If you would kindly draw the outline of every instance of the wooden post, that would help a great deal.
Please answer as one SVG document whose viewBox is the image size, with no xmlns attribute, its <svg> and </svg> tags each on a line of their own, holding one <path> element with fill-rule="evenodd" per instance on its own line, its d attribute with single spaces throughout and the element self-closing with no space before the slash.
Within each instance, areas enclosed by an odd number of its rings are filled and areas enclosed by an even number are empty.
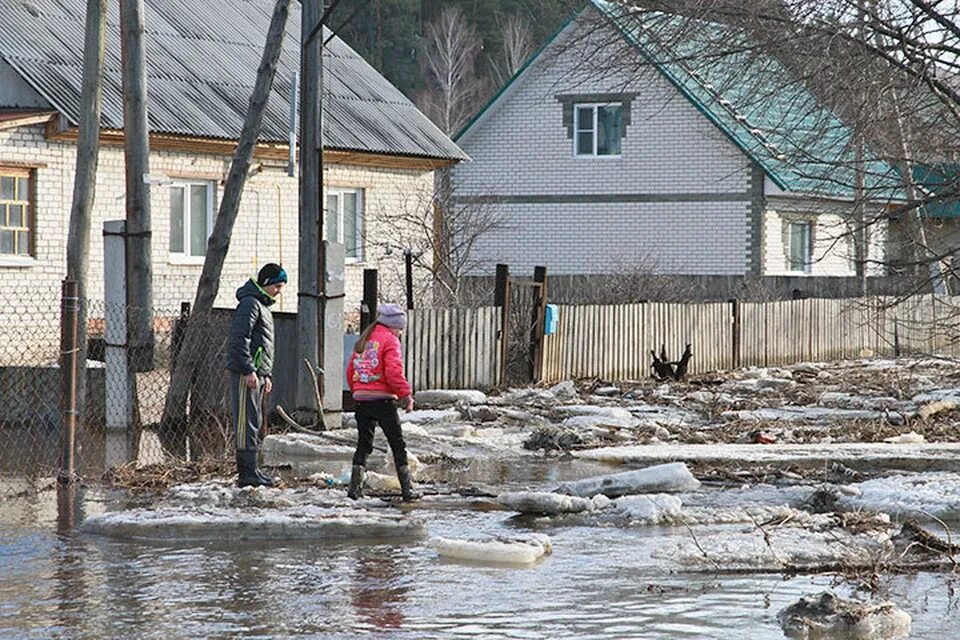
<svg viewBox="0 0 960 640">
<path fill-rule="evenodd" d="M 732 318 L 732 364 L 734 369 L 741 367 L 741 310 L 739 300 L 735 299 L 730 299 Z"/>
<path fill-rule="evenodd" d="M 153 369 L 153 317 L 150 190 L 147 182 L 149 178 L 149 133 L 147 117 L 147 90 L 143 18 L 144 12 L 143 0 L 120 0 L 120 7 L 124 125 L 124 147 L 126 186 L 126 221 L 127 243 L 126 270 L 127 276 L 128 352 L 132 371 L 147 371 Z"/>
<path fill-rule="evenodd" d="M 363 269 L 363 288 L 361 308 L 360 327 L 361 332 L 374 322 L 377 316 L 378 294 L 378 271 L 375 269 Z"/>
<path fill-rule="evenodd" d="M 532 381 L 537 382 L 540 378 L 542 363 L 542 348 L 544 336 L 544 320 L 547 295 L 547 271 L 545 266 L 536 266 L 534 270 L 534 300 L 531 318 L 530 351 L 531 367 L 530 376 Z"/>
<path fill-rule="evenodd" d="M 412 250 L 408 248 L 404 250 L 405 271 L 406 297 L 407 309 L 411 311 L 414 307 L 413 288 L 412 259 Z"/>
<path fill-rule="evenodd" d="M 501 308 L 501 329 L 499 333 L 500 345 L 500 373 L 498 382 L 499 386 L 505 386 L 507 378 L 507 363 L 510 335 L 509 317 L 510 311 L 510 291 L 509 268 L 504 264 L 496 264 L 496 280 L 494 296 L 494 305 Z"/>
<path fill-rule="evenodd" d="M 509 269 L 507 264 L 497 264 L 496 269 L 494 299 L 494 307 L 503 307 L 506 299 L 506 292 L 509 275 Z"/>
<path fill-rule="evenodd" d="M 60 359 L 62 429 L 60 471 L 57 478 L 60 484 L 71 484 L 75 479 L 75 456 L 77 401 L 77 344 L 79 299 L 77 282 L 65 279 L 62 284 Z"/>
<path fill-rule="evenodd" d="M 297 382 L 295 418 L 304 425 L 318 420 L 320 408 L 316 406 L 316 390 L 313 377 L 302 364 L 305 360 L 313 366 L 319 366 L 321 306 L 320 302 L 322 269 L 321 243 L 323 224 L 322 161 L 322 53 L 323 34 L 310 39 L 321 27 L 322 0 L 304 0 L 302 4 L 301 43 L 300 175 L 299 186 L 300 192 L 297 333 Z"/>
<path fill-rule="evenodd" d="M 75 281 L 78 287 L 78 298 L 86 301 L 92 210 L 94 205 L 99 151 L 99 141 L 106 26 L 107 0 L 87 0 L 82 82 L 74 183 L 67 244 L 67 279 Z M 78 370 L 78 410 L 82 413 L 85 396 L 85 368 Z M 87 350 L 86 331 L 78 336 L 78 360 L 85 363 Z M 78 318 L 78 326 L 86 328 L 86 305 L 81 303 Z"/>
</svg>

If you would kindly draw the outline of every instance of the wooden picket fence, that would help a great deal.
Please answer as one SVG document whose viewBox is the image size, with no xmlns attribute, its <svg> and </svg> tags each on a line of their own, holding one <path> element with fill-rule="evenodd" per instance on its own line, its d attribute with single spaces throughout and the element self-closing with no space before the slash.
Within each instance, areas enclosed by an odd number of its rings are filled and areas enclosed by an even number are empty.
<svg viewBox="0 0 960 640">
<path fill-rule="evenodd" d="M 409 312 L 407 329 L 403 335 L 405 370 L 414 389 L 440 389 L 489 388 L 499 384 L 501 361 L 500 335 L 501 323 L 501 310 L 495 306 L 473 309 L 420 309 Z"/>
<path fill-rule="evenodd" d="M 694 354 L 688 372 L 698 374 L 747 366 L 775 366 L 807 361 L 828 361 L 865 355 L 934 354 L 960 357 L 960 346 L 954 326 L 960 314 L 960 297 L 934 297 L 926 294 L 897 303 L 888 298 L 840 299 L 816 299 L 751 303 L 645 303 L 621 305 L 559 305 L 558 332 L 544 337 L 541 382 L 594 377 L 612 381 L 642 379 L 651 376 L 651 350 L 659 353 L 662 345 L 671 361 L 678 359 L 688 342 Z M 501 368 L 501 309 L 495 306 L 476 309 L 423 309 L 410 312 L 404 342 L 406 372 L 415 388 L 489 388 L 499 385 Z"/>
<path fill-rule="evenodd" d="M 641 379 L 650 376 L 651 349 L 659 353 L 663 344 L 670 359 L 677 360 L 688 342 L 694 354 L 688 373 L 702 373 L 744 366 L 784 365 L 804 361 L 827 361 L 869 354 L 892 355 L 915 353 L 960 356 L 960 346 L 954 329 L 960 297 L 916 296 L 896 304 L 888 298 L 840 299 L 814 299 L 752 303 L 712 303 L 690 304 L 647 303 L 613 306 L 560 306 L 558 332 L 544 338 L 544 355 L 541 380 L 549 382 L 573 378 L 594 377 L 610 380 Z"/>
</svg>

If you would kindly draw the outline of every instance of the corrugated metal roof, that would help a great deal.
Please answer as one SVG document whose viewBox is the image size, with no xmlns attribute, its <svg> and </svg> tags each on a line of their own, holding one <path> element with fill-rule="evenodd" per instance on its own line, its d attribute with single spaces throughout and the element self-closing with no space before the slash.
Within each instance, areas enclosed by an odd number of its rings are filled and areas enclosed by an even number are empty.
<svg viewBox="0 0 960 640">
<path fill-rule="evenodd" d="M 238 139 L 254 84 L 274 4 L 272 0 L 228 0 L 224 2 L 198 2 L 194 0 L 144 0 L 148 75 L 148 115 L 151 132 L 223 139 Z M 336 36 L 326 45 L 324 59 L 324 148 L 458 160 L 468 157 L 395 87 Z M 0 56 L 73 125 L 79 121 L 85 0 L 0 0 Z M 273 90 L 263 120 L 260 141 L 285 143 L 288 139 L 290 78 L 299 68 L 300 6 L 293 2 Z M 109 3 L 102 123 L 103 128 L 123 129 L 118 3 Z"/>
</svg>

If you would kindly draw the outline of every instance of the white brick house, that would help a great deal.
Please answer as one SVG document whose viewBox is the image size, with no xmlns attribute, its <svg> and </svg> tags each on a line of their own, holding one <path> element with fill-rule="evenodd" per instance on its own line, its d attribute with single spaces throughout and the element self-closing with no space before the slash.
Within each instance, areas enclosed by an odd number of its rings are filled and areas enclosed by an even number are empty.
<svg viewBox="0 0 960 640">
<path fill-rule="evenodd" d="M 148 31 L 147 44 L 151 173 L 164 177 L 164 184 L 150 187 L 155 304 L 159 310 L 177 310 L 180 301 L 193 299 L 212 225 L 256 74 L 273 3 L 266 0 L 243 1 L 246 11 L 225 20 L 218 12 L 230 10 L 215 3 L 176 4 L 165 0 L 147 0 Z M 74 180 L 84 8 L 82 0 L 30 4 L 4 1 L 0 37 L 0 276 L 6 283 L 24 283 L 55 306 L 65 269 L 66 243 Z M 465 159 L 465 155 L 394 87 L 340 40 L 332 39 L 325 50 L 325 169 L 326 235 L 347 245 L 347 310 L 359 306 L 363 268 L 380 268 L 382 297 L 400 298 L 403 257 L 399 249 L 416 242 L 411 230 L 396 228 L 396 212 L 415 206 L 431 217 L 435 170 Z M 234 306 L 234 292 L 264 261 L 280 261 L 291 275 L 291 294 L 278 305 L 282 311 L 296 311 L 298 236 L 298 179 L 287 175 L 288 106 L 292 74 L 299 68 L 299 5 L 293 3 L 283 53 L 223 271 L 217 306 Z M 102 222 L 124 217 L 124 168 L 118 32 L 115 12 L 110 15 L 100 153 L 90 249 L 89 298 L 101 299 L 103 282 Z M 0 322 L 10 328 L 10 320 L 0 308 Z"/>
<path fill-rule="evenodd" d="M 473 159 L 453 169 L 454 192 L 461 203 L 484 203 L 500 212 L 503 228 L 483 238 L 478 250 L 489 263 L 504 262 L 524 272 L 539 264 L 555 274 L 605 274 L 634 269 L 685 275 L 782 275 L 853 276 L 856 270 L 850 228 L 854 189 L 836 179 L 837 170 L 812 163 L 806 143 L 815 140 L 818 153 L 834 155 L 842 150 L 851 133 L 806 90 L 793 86 L 779 104 L 743 101 L 745 77 L 757 84 L 764 74 L 784 72 L 769 60 L 745 62 L 742 68 L 727 60 L 692 69 L 695 63 L 666 56 L 664 47 L 646 39 L 648 26 L 635 14 L 624 14 L 612 3 L 596 0 L 557 33 L 454 139 Z M 871 265 L 883 260 L 885 222 L 872 225 L 869 243 Z M 894 174 L 888 166 L 870 158 L 867 187 L 875 189 Z M 876 203 L 871 212 L 882 211 L 884 203 Z M 661 31 L 660 42 L 674 42 Z M 704 29 L 728 28 L 702 23 Z M 676 37 L 690 37 L 689 27 Z M 788 113 L 790 104 L 800 113 Z"/>
</svg>

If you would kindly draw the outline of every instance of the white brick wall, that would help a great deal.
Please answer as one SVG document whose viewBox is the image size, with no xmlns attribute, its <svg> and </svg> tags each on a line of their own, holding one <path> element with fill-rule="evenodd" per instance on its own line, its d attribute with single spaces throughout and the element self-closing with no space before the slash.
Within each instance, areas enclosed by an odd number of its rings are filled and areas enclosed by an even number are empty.
<svg viewBox="0 0 960 640">
<path fill-rule="evenodd" d="M 403 254 L 397 248 L 387 257 L 383 245 L 388 242 L 399 248 L 410 246 L 423 250 L 425 243 L 412 227 L 395 223 L 398 212 L 427 211 L 433 191 L 433 171 L 398 170 L 341 165 L 325 166 L 325 185 L 365 189 L 365 261 L 347 266 L 346 308 L 351 311 L 360 305 L 363 267 L 381 269 L 381 299 L 399 300 L 402 294 Z M 0 132 L 0 163 L 33 163 L 44 165 L 36 170 L 36 259 L 27 265 L 0 260 L 0 277 L 7 283 L 28 283 L 32 289 L 48 291 L 55 311 L 66 260 L 66 241 L 74 181 L 75 145 L 46 141 L 41 125 Z M 269 166 L 248 180 L 223 270 L 217 306 L 234 306 L 234 290 L 256 271 L 258 263 L 280 260 L 291 275 L 291 285 L 278 308 L 284 311 L 296 310 L 298 199 L 297 179 L 286 176 L 285 167 Z M 169 230 L 169 186 L 151 187 L 152 243 L 155 307 L 176 313 L 182 300 L 193 300 L 202 265 L 172 263 L 168 252 Z M 123 148 L 101 147 L 91 235 L 88 298 L 103 299 L 103 221 L 125 217 Z M 230 157 L 152 151 L 150 161 L 151 172 L 190 180 L 204 178 L 215 180 L 215 212 L 223 193 L 219 180 L 229 171 Z M 10 319 L 0 308 L 0 324 L 10 326 Z M 414 273 L 421 282 L 427 274 L 420 269 Z"/>
<path fill-rule="evenodd" d="M 458 143 L 474 160 L 454 169 L 457 197 L 586 194 L 746 194 L 749 188 L 748 159 L 662 76 L 647 69 L 639 77 L 569 72 L 584 60 L 584 52 L 599 42 L 620 42 L 619 35 L 595 30 L 592 36 L 574 38 L 576 44 L 565 46 L 562 37 Z M 734 274 L 747 270 L 749 197 L 744 195 L 743 202 L 685 202 L 539 205 L 497 204 L 513 228 L 487 238 L 482 247 L 492 262 L 556 264 L 555 271 L 596 273 L 644 256 L 671 272 Z M 563 122 L 563 107 L 558 94 L 636 93 L 631 106 L 631 123 L 626 129 L 621 158 L 575 158 L 572 141 Z"/>
<path fill-rule="evenodd" d="M 845 222 L 850 218 L 852 204 L 836 203 L 813 209 L 807 203 L 772 200 L 764 213 L 763 250 L 763 275 L 798 275 L 788 269 L 787 260 L 789 250 L 787 226 L 791 221 L 807 221 L 812 224 L 813 242 L 813 261 L 808 276 L 852 276 L 856 275 L 851 227 Z M 869 227 L 868 263 L 868 274 L 872 276 L 883 275 L 883 265 L 887 235 L 887 223 L 879 221 Z M 834 210 L 826 213 L 824 208 Z"/>
</svg>

